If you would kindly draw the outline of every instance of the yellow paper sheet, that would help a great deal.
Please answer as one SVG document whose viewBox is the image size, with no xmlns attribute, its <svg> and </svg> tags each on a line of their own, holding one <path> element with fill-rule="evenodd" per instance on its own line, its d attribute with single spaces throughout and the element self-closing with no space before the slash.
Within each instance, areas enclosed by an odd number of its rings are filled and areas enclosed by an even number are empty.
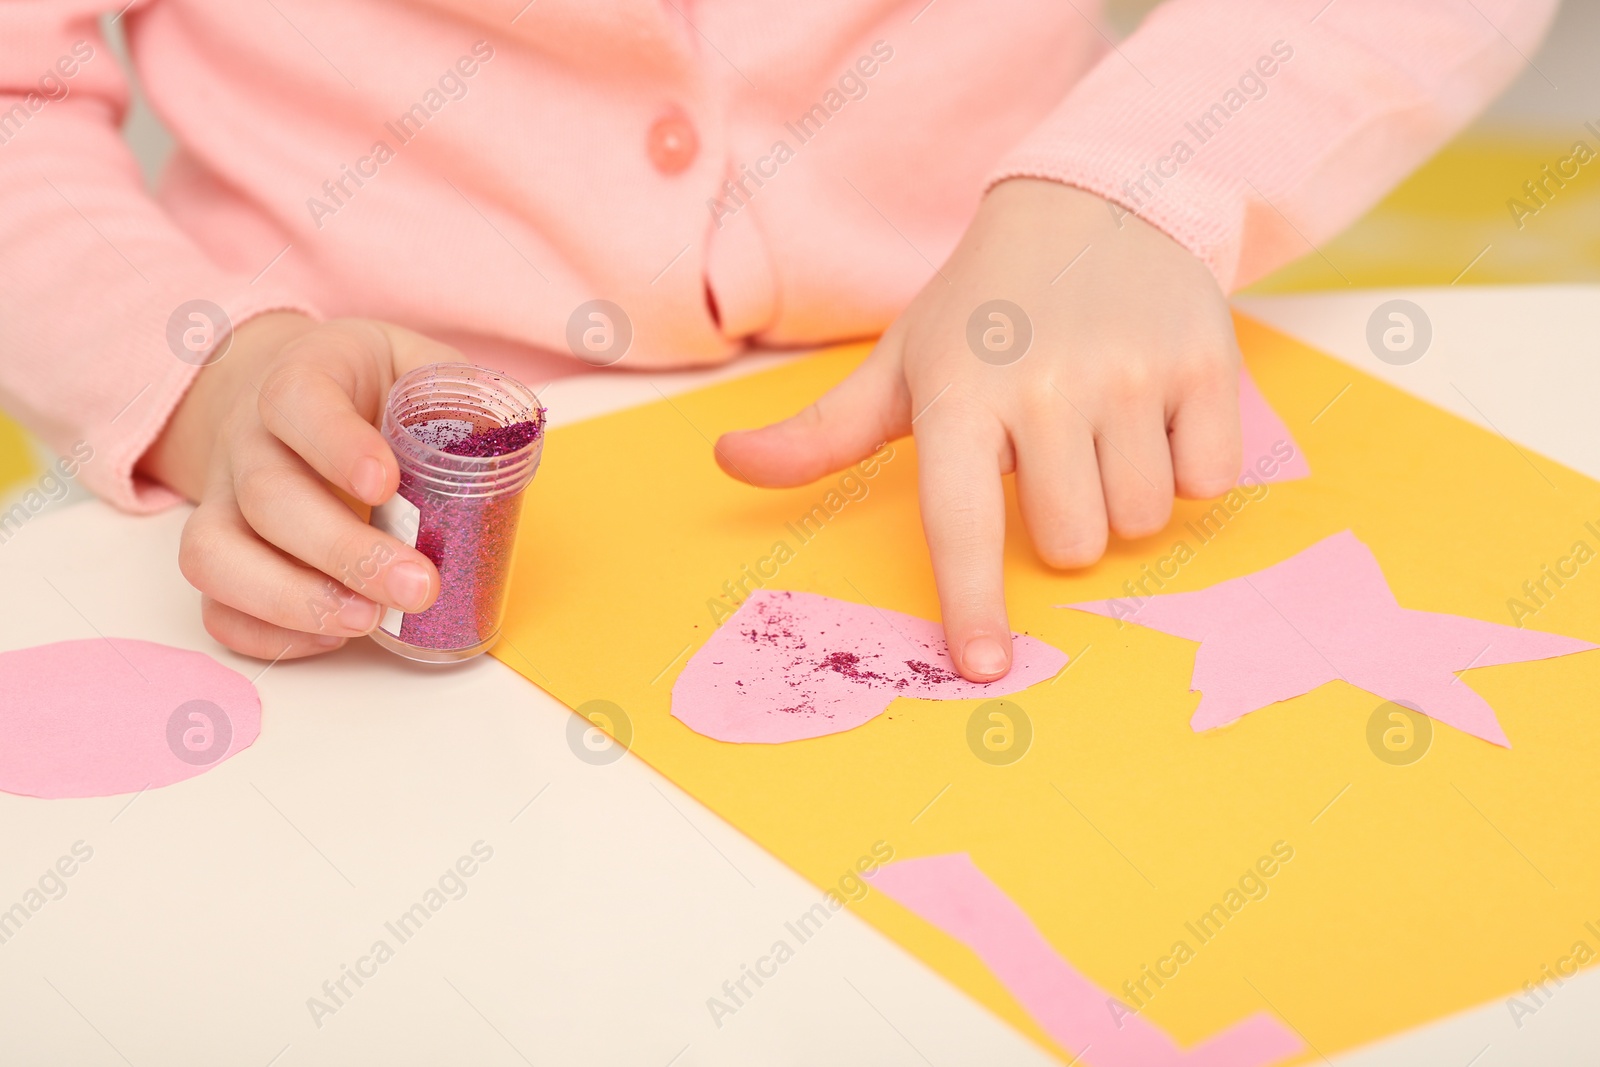
<svg viewBox="0 0 1600 1067">
<path fill-rule="evenodd" d="M 571 706 L 607 699 L 628 714 L 634 752 L 818 886 L 830 887 L 880 840 L 900 858 L 966 851 L 1076 968 L 1113 993 L 1184 939 L 1196 953 L 1149 1001 L 1144 1013 L 1186 1047 L 1255 1012 L 1271 1011 L 1305 1037 L 1314 1059 L 1519 991 L 1584 943 L 1600 950 L 1600 851 L 1589 846 L 1600 826 L 1600 652 L 1468 671 L 1459 680 L 1488 699 L 1515 747 L 1507 751 L 1438 723 L 1427 756 L 1405 767 L 1380 761 L 1366 740 L 1380 698 L 1338 682 L 1201 735 L 1190 730 L 1192 642 L 1053 605 L 1111 597 L 1182 537 L 1196 550 L 1166 591 L 1197 589 L 1271 565 L 1344 528 L 1373 549 L 1402 606 L 1511 624 L 1508 602 L 1580 541 L 1600 550 L 1600 485 L 1244 319 L 1238 332 L 1251 372 L 1310 460 L 1311 478 L 1273 485 L 1202 545 L 1183 526 L 1210 505 L 1180 501 L 1168 532 L 1134 543 L 1118 543 L 1090 570 L 1055 573 L 1034 557 L 1010 498 L 1006 568 L 1011 624 L 1074 655 L 1062 675 L 1013 697 L 1033 722 L 1032 747 L 1019 762 L 999 767 L 976 757 L 966 737 L 975 701 L 897 701 L 885 715 L 846 733 L 784 745 L 730 745 L 695 734 L 668 714 L 672 680 L 714 627 L 713 603 L 785 540 L 795 554 L 767 584 L 938 618 L 916 504 L 914 447 L 909 440 L 853 495 L 836 476 L 800 490 L 762 491 L 733 482 L 715 467 L 709 442 L 724 431 L 782 418 L 841 378 L 866 349 L 836 350 L 781 369 L 552 432 L 524 520 L 505 638 L 494 654 Z M 1062 1054 L 969 950 L 874 892 L 853 907 L 871 923 L 1041 1045 Z M 1525 624 L 1600 642 L 1600 562 L 1588 562 Z M 1279 840 L 1295 855 L 1210 943 L 1198 946 L 1184 925 L 1208 910 Z M 790 526 L 837 489 L 845 502 L 808 543 L 799 544 Z"/>
</svg>

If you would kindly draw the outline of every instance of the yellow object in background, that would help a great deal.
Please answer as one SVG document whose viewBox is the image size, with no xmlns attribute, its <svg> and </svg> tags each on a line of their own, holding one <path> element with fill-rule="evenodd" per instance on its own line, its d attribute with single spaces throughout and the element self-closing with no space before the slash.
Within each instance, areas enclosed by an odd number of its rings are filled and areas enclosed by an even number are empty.
<svg viewBox="0 0 1600 1067">
<path fill-rule="evenodd" d="M 1052 572 L 1034 557 L 1011 499 L 1005 560 L 1012 626 L 1069 652 L 1074 662 L 1055 679 L 1007 698 L 1032 723 L 1032 744 L 1016 763 L 999 764 L 969 744 L 969 722 L 981 701 L 897 701 L 884 715 L 842 734 L 779 745 L 731 745 L 695 734 L 669 714 L 672 681 L 714 628 L 718 605 L 784 539 L 795 551 L 767 584 L 938 618 L 916 501 L 914 444 L 905 440 L 804 545 L 788 529 L 841 486 L 839 476 L 785 492 L 750 489 L 718 471 L 709 444 L 721 432 L 782 417 L 844 376 L 867 351 L 860 346 L 822 354 L 767 373 L 553 431 L 529 499 L 504 637 L 494 654 L 572 707 L 608 700 L 608 721 L 642 758 L 818 886 L 831 889 L 882 841 L 898 859 L 966 851 L 1077 969 L 1116 995 L 1185 939 L 1194 954 L 1145 1004 L 1144 1015 L 1186 1047 L 1253 1013 L 1271 1011 L 1309 1041 L 1308 1061 L 1519 991 L 1600 938 L 1600 851 L 1580 846 L 1600 829 L 1600 740 L 1591 695 L 1600 689 L 1600 651 L 1465 672 L 1460 681 L 1488 699 L 1515 747 L 1506 750 L 1436 723 L 1424 756 L 1406 765 L 1368 736 L 1382 699 L 1338 681 L 1210 732 L 1191 731 L 1193 643 L 1054 606 L 1120 595 L 1210 505 L 1180 501 L 1168 531 L 1137 543 L 1114 543 L 1103 561 L 1082 572 Z M 1197 589 L 1269 566 L 1345 528 L 1372 548 L 1402 606 L 1512 623 L 1507 603 L 1580 540 L 1600 548 L 1585 521 L 1600 523 L 1600 485 L 1242 318 L 1238 330 L 1251 372 L 1310 460 L 1311 478 L 1273 485 L 1195 550 L 1165 591 Z M 875 892 L 856 911 L 1001 1017 L 1066 1059 L 969 950 Z M 1600 641 L 1600 563 L 1580 570 L 1525 625 Z M 1294 850 L 1254 899 L 1202 945 L 1187 930 L 1277 846 Z"/>
<path fill-rule="evenodd" d="M 1321 247 L 1249 288 L 1250 293 L 1436 285 L 1600 282 L 1600 135 L 1578 126 L 1569 138 L 1533 137 L 1473 129 L 1450 144 L 1351 227 Z M 1582 139 L 1597 155 L 1581 165 L 1573 157 L 1574 142 Z M 1544 169 L 1548 164 L 1557 177 L 1548 179 Z M 1541 183 L 1530 194 L 1526 182 Z M 1530 214 L 1510 205 L 1519 201 Z M 1562 181 L 1559 171 L 1576 175 Z"/>
<path fill-rule="evenodd" d="M 38 466 L 30 449 L 28 436 L 21 426 L 0 413 L 0 499 L 4 499 L 38 473 Z"/>
</svg>

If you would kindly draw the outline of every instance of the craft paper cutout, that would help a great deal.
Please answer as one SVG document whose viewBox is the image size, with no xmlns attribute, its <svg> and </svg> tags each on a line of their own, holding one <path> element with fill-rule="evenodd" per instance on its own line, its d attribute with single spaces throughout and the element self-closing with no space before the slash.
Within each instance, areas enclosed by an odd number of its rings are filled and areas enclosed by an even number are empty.
<svg viewBox="0 0 1600 1067">
<path fill-rule="evenodd" d="M 1261 392 L 1247 369 L 1241 365 L 1239 377 L 1239 411 L 1242 439 L 1241 485 L 1247 478 L 1266 483 L 1282 482 L 1308 477 L 1310 473 L 1309 465 L 1292 434 Z"/>
<path fill-rule="evenodd" d="M 1168 531 L 1133 543 L 1115 539 L 1098 565 L 1064 573 L 1039 561 L 1009 492 L 1004 577 L 1011 626 L 1073 655 L 1056 679 L 1004 700 L 1026 711 L 1034 730 L 1024 759 L 998 767 L 969 748 L 970 702 L 890 711 L 848 732 L 804 744 L 721 744 L 672 717 L 672 683 L 718 626 L 708 606 L 732 582 L 805 591 L 934 619 L 938 608 L 920 522 L 915 441 L 894 441 L 872 461 L 805 487 L 758 491 L 718 469 L 707 439 L 786 417 L 857 369 L 869 344 L 811 354 L 775 369 L 552 431 L 548 461 L 528 492 L 541 521 L 522 525 L 498 659 L 571 707 L 606 699 L 628 715 L 630 751 L 819 888 L 834 887 L 881 840 L 903 857 L 966 853 L 1084 973 L 1114 991 L 1141 976 L 1270 843 L 1285 838 L 1307 859 L 1214 937 L 1142 1013 L 1187 1049 L 1264 1010 L 1295 1029 L 1328 1058 L 1482 1004 L 1504 1005 L 1542 967 L 1568 953 L 1600 900 L 1600 850 L 1571 845 L 1600 837 L 1599 653 L 1476 670 L 1455 684 L 1482 694 L 1517 747 L 1513 754 L 1439 726 L 1426 759 L 1398 768 L 1375 758 L 1366 733 L 1380 699 L 1348 685 L 1326 685 L 1296 700 L 1297 714 L 1248 714 L 1225 731 L 1193 732 L 1195 648 L 1162 632 L 1054 608 L 1119 594 L 1124 580 L 1160 570 L 1180 537 L 1195 551 L 1165 591 L 1210 587 L 1283 561 L 1338 530 L 1355 529 L 1406 606 L 1515 625 L 1508 603 L 1530 578 L 1549 590 L 1525 625 L 1600 642 L 1600 483 L 1239 316 L 1237 338 L 1251 374 L 1313 460 L 1314 476 L 1270 488 L 1197 541 L 1192 532 L 1217 502 L 1177 500 Z M 974 953 L 880 892 L 848 904 L 868 923 L 1065 1066 L 1077 1053 L 1058 1044 Z M 921 1049 L 934 1039 L 914 1017 L 894 1020 Z M 1590 546 L 1574 581 L 1573 541 Z"/>
<path fill-rule="evenodd" d="M 60 642 L 0 654 L 0 791 L 41 798 L 100 797 L 166 786 L 201 774 L 255 742 L 260 730 L 260 700 L 252 682 L 204 654 L 140 640 L 103 638 Z"/>
<path fill-rule="evenodd" d="M 1198 731 L 1225 725 L 1250 712 L 1306 693 L 1338 678 L 1390 701 L 1405 701 L 1433 719 L 1501 746 L 1511 746 L 1489 704 L 1455 675 L 1470 668 L 1545 659 L 1593 649 L 1596 645 L 1561 635 L 1501 625 L 1466 617 L 1400 607 L 1370 549 L 1346 530 L 1264 570 L 1198 591 L 1063 606 L 1126 621 L 1198 642 L 1191 689 L 1203 695 L 1190 723 Z"/>
<path fill-rule="evenodd" d="M 692 657 L 672 688 L 672 714 L 700 734 L 723 741 L 773 744 L 823 736 L 853 729 L 883 713 L 897 696 L 946 700 L 1010 695 L 1056 675 L 1068 661 L 1065 653 L 1036 639 L 1014 634 L 1012 671 L 988 685 L 967 681 L 957 674 L 939 624 L 913 616 L 805 592 L 756 590 Z"/>
<path fill-rule="evenodd" d="M 1092 1067 L 1266 1067 L 1304 1050 L 1302 1042 L 1271 1015 L 1255 1014 L 1187 1050 L 1181 1050 L 1165 1032 L 1088 979 L 1054 949 L 1023 910 L 961 852 L 900 861 L 878 869 L 871 885 L 972 950 L 1054 1041 Z"/>
</svg>

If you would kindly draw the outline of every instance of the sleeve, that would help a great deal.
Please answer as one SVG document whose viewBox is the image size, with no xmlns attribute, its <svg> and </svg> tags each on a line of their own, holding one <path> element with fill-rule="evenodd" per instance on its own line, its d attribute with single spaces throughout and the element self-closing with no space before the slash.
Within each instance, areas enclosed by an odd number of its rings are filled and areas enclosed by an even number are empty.
<svg viewBox="0 0 1600 1067">
<path fill-rule="evenodd" d="M 79 476 L 86 486 L 122 509 L 148 512 L 177 501 L 175 493 L 135 475 L 134 468 L 163 427 L 214 345 L 254 315 L 282 308 L 315 314 L 305 299 L 221 270 L 201 252 L 146 193 L 135 160 L 119 134 L 129 90 L 116 58 L 100 31 L 99 15 L 118 11 L 103 0 L 0 0 L 0 240 L 0 403 L 56 451 L 80 458 Z"/>
<path fill-rule="evenodd" d="M 1093 192 L 1161 229 L 1202 259 L 1228 293 L 1313 250 L 1349 224 L 1477 115 L 1523 68 L 1553 17 L 1558 0 L 1294 0 L 1168 0 L 1126 40 L 1113 47 L 1033 133 L 1001 161 L 989 184 L 1015 177 L 1049 178 Z"/>
</svg>

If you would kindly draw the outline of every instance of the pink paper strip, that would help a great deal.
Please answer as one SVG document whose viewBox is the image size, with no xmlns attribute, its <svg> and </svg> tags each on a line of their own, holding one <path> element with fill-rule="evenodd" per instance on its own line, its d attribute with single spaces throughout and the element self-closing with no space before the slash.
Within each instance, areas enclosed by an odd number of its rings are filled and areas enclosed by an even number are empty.
<svg viewBox="0 0 1600 1067">
<path fill-rule="evenodd" d="M 1240 481 L 1250 478 L 1260 482 L 1280 482 L 1304 478 L 1310 475 L 1309 465 L 1290 431 L 1262 394 L 1247 369 L 1241 365 L 1239 379 L 1239 408 L 1242 436 L 1242 464 Z"/>
<path fill-rule="evenodd" d="M 1007 676 L 988 685 L 970 682 L 957 675 L 939 624 L 908 615 L 803 592 L 760 590 L 752 594 L 691 659 L 672 687 L 672 714 L 695 731 L 718 740 L 745 743 L 779 743 L 823 736 L 858 727 L 885 711 L 896 696 L 936 699 L 996 698 L 1014 693 L 1056 675 L 1068 661 L 1065 653 L 1036 639 L 1014 634 L 1013 667 Z"/>
<path fill-rule="evenodd" d="M 1471 668 L 1545 659 L 1593 649 L 1595 645 L 1569 637 L 1458 616 L 1400 608 L 1371 550 L 1346 530 L 1264 570 L 1196 591 L 1062 606 L 1134 623 L 1198 642 L 1191 689 L 1203 693 L 1190 725 L 1197 731 L 1224 725 L 1254 710 L 1306 693 L 1337 678 L 1382 698 L 1414 706 L 1429 717 L 1496 744 L 1510 745 L 1490 705 L 1455 675 Z"/>
<path fill-rule="evenodd" d="M 202 773 L 252 744 L 260 732 L 260 701 L 252 682 L 203 654 L 144 641 L 115 638 L 67 641 L 0 654 L 0 791 L 44 798 L 109 796 L 169 785 Z"/>
<path fill-rule="evenodd" d="M 1048 942 L 1027 915 L 962 852 L 901 861 L 879 869 L 871 885 L 972 950 L 1044 1031 L 1081 1063 L 1101 1067 L 1265 1067 L 1303 1051 L 1303 1043 L 1274 1017 L 1264 1013 L 1253 1015 L 1188 1050 L 1180 1049 L 1164 1030 L 1127 1007 L 1074 968 Z"/>
</svg>

